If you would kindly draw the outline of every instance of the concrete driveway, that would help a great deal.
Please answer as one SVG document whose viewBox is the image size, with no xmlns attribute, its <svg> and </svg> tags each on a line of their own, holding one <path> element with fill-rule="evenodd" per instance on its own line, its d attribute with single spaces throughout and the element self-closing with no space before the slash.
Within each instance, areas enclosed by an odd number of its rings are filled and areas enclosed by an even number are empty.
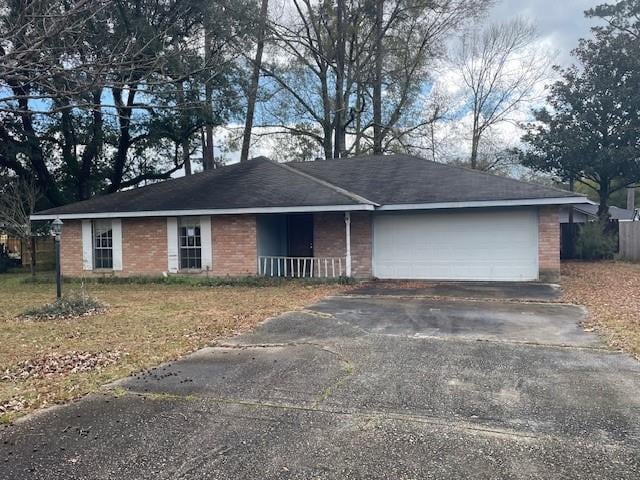
<svg viewBox="0 0 640 480">
<path fill-rule="evenodd" d="M 329 298 L 301 312 L 289 313 L 267 321 L 255 331 L 127 380 L 73 404 L 34 415 L 0 432 L 0 478 L 15 479 L 351 479 L 486 478 L 556 479 L 579 478 L 640 479 L 640 364 L 625 355 L 607 351 L 595 336 L 584 332 L 578 325 L 585 312 L 579 307 L 548 303 L 557 293 L 551 286 L 443 284 L 404 289 L 385 284 L 365 287 L 348 296 Z"/>
</svg>

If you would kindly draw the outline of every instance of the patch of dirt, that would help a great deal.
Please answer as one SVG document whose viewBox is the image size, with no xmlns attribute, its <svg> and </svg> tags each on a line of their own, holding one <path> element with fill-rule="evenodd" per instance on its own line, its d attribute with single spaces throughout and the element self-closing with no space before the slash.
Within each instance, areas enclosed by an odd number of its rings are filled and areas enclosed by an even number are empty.
<svg viewBox="0 0 640 480">
<path fill-rule="evenodd" d="M 613 348 L 630 352 L 640 359 L 640 265 L 624 262 L 603 261 L 599 262 L 563 262 L 562 267 L 562 279 L 563 295 L 560 301 L 587 306 L 588 316 L 585 325 L 588 329 L 592 329 L 604 336 Z"/>
</svg>

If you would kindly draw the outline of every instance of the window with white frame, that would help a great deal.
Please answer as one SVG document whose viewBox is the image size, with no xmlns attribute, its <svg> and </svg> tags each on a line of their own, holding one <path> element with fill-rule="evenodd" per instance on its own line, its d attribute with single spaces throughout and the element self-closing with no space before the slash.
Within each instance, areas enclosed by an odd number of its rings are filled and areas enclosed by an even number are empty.
<svg viewBox="0 0 640 480">
<path fill-rule="evenodd" d="M 180 220 L 179 233 L 179 247 L 180 269 L 202 269 L 201 243 L 201 230 L 198 218 L 185 218 Z"/>
<path fill-rule="evenodd" d="M 95 220 L 93 223 L 94 259 L 94 268 L 99 269 L 113 269 L 113 233 L 111 220 Z"/>
</svg>

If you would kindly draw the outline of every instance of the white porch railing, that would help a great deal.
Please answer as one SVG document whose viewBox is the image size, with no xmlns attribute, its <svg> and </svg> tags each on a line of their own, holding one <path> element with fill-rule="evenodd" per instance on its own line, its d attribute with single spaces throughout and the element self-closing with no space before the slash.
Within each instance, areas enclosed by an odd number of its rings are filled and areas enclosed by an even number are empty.
<svg viewBox="0 0 640 480">
<path fill-rule="evenodd" d="M 296 257 L 274 256 L 258 256 L 258 272 L 260 276 L 267 276 L 274 277 L 278 276 L 304 278 L 334 278 L 346 275 L 345 265 L 346 261 L 344 257 Z"/>
</svg>

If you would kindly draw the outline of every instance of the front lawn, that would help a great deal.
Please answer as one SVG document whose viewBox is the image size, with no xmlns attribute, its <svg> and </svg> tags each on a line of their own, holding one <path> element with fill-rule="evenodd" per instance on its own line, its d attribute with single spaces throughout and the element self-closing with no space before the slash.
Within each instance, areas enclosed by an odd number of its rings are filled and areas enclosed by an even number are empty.
<svg viewBox="0 0 640 480">
<path fill-rule="evenodd" d="M 48 283 L 24 283 L 27 274 L 2 274 L 0 280 L 0 420 L 7 422 L 19 415 L 37 408 L 70 400 L 96 390 L 102 384 L 172 359 L 213 343 L 219 338 L 250 329 L 264 319 L 292 309 L 299 309 L 341 289 L 336 285 L 310 285 L 293 281 L 271 286 L 204 286 L 165 284 L 87 284 L 86 293 L 108 305 L 107 313 L 67 320 L 31 321 L 18 317 L 26 310 L 54 301 L 55 285 Z M 78 282 L 64 285 L 66 293 L 82 289 Z"/>
<path fill-rule="evenodd" d="M 618 349 L 623 349 L 640 358 L 640 264 L 609 261 L 599 262 L 567 262 L 562 264 L 562 284 L 564 292 L 562 301 L 579 304 L 586 306 L 589 313 L 586 326 L 596 330 L 607 339 L 610 345 Z"/>
</svg>

